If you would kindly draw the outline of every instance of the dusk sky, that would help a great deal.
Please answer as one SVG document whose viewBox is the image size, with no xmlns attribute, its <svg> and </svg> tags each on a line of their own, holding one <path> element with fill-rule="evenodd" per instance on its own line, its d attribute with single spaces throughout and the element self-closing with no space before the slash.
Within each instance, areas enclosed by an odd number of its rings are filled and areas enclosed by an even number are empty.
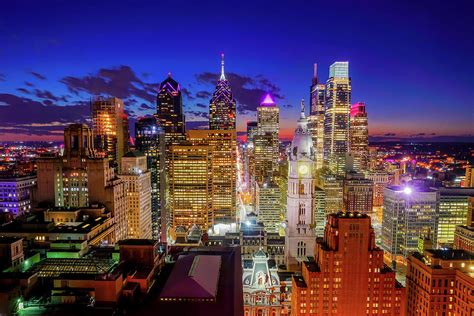
<svg viewBox="0 0 474 316">
<path fill-rule="evenodd" d="M 221 51 L 225 53 L 226 72 L 237 101 L 238 113 L 238 130 L 243 132 L 247 121 L 255 119 L 255 110 L 265 92 L 273 93 L 281 110 L 281 137 L 288 137 L 293 133 L 302 97 L 308 102 L 313 63 L 318 63 L 318 78 L 325 83 L 330 65 L 335 61 L 349 61 L 352 81 L 352 102 L 367 102 L 370 136 L 381 138 L 461 136 L 474 140 L 474 29 L 472 1 L 155 1 L 16 1 L 2 1 L 0 9 L 0 140 L 61 140 L 64 126 L 70 123 L 87 120 L 89 115 L 88 99 L 95 94 L 112 95 L 123 98 L 131 119 L 155 112 L 156 89 L 169 71 L 184 89 L 184 106 L 187 121 L 193 121 L 192 126 L 205 125 L 210 98 L 218 78 Z"/>
</svg>

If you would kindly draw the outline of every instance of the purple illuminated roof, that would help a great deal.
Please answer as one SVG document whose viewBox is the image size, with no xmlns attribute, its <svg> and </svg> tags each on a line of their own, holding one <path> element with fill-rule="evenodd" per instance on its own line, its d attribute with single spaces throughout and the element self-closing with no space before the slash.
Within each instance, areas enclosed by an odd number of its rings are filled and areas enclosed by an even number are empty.
<svg viewBox="0 0 474 316">
<path fill-rule="evenodd" d="M 268 93 L 265 97 L 263 101 L 262 100 L 261 105 L 266 105 L 266 106 L 270 105 L 274 105 L 276 104 L 272 96 Z"/>
</svg>

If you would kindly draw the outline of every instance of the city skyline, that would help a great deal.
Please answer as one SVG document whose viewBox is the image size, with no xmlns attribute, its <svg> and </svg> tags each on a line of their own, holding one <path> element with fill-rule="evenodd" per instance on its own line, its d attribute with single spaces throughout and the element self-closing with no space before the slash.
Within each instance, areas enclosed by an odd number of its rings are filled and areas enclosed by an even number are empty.
<svg viewBox="0 0 474 316">
<path fill-rule="evenodd" d="M 183 108 L 189 128 L 206 126 L 210 100 L 219 77 L 221 52 L 226 53 L 226 75 L 237 103 L 237 129 L 240 135 L 245 131 L 246 123 L 256 119 L 256 108 L 267 92 L 272 94 L 281 110 L 281 138 L 290 140 L 299 111 L 299 102 L 303 97 L 309 105 L 309 93 L 314 63 L 318 63 L 318 78 L 322 84 L 328 79 L 329 67 L 335 61 L 350 61 L 349 72 L 353 86 L 351 103 L 366 102 L 372 140 L 414 138 L 433 140 L 473 140 L 471 105 L 474 64 L 467 62 L 473 43 L 462 39 L 458 29 L 472 30 L 468 15 L 462 12 L 470 6 L 466 3 L 457 4 L 457 8 L 446 9 L 449 4 L 425 6 L 421 4 L 380 4 L 370 8 L 353 4 L 295 3 L 301 7 L 306 4 L 309 10 L 288 10 L 288 4 L 257 3 L 252 9 L 252 16 L 265 16 L 281 22 L 269 23 L 256 22 L 245 14 L 246 6 L 236 6 L 234 10 L 221 10 L 215 3 L 195 4 L 182 4 L 179 14 L 170 17 L 157 13 L 152 3 L 142 1 L 141 5 L 79 2 L 73 13 L 63 3 L 47 2 L 41 5 L 27 0 L 5 5 L 0 16 L 0 38 L 6 45 L 0 52 L 0 141 L 17 140 L 61 140 L 64 127 L 71 123 L 90 122 L 89 99 L 98 94 L 115 96 L 124 99 L 125 109 L 130 113 L 130 127 L 139 117 L 154 113 L 156 95 L 159 85 L 171 72 L 173 79 L 180 83 L 183 93 Z M 331 26 L 330 21 L 337 18 L 344 22 Z M 326 28 L 345 40 L 334 39 Z M 405 15 L 402 24 L 397 20 L 400 13 Z M 74 18 L 74 24 L 67 23 Z"/>
</svg>

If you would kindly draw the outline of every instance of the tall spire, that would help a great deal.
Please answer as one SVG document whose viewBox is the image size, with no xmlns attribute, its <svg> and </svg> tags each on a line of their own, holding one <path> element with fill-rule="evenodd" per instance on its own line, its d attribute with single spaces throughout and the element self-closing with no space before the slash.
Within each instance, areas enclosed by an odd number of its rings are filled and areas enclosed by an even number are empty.
<svg viewBox="0 0 474 316">
<path fill-rule="evenodd" d="M 315 85 L 317 84 L 317 63 L 314 63 L 314 66 L 313 79 L 312 81 L 314 86 Z"/>
<path fill-rule="evenodd" d="M 220 80 L 224 81 L 226 80 L 224 72 L 224 53 L 221 53 L 221 73 Z"/>
</svg>

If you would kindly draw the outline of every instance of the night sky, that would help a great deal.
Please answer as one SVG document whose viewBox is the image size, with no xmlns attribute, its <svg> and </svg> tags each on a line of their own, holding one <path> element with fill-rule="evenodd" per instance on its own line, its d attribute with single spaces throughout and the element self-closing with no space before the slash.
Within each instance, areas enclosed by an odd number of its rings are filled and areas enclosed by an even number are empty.
<svg viewBox="0 0 474 316">
<path fill-rule="evenodd" d="M 349 61 L 352 80 L 352 102 L 366 101 L 369 118 L 369 132 L 374 139 L 422 138 L 433 140 L 474 139 L 474 35 L 473 9 L 471 1 L 360 1 L 274 1 L 28 1 L 3 1 L 0 5 L 0 140 L 61 140 L 64 126 L 69 123 L 88 120 L 90 96 L 96 94 L 112 95 L 125 99 L 126 108 L 132 119 L 155 112 L 156 87 L 170 73 L 183 87 L 186 117 L 192 128 L 206 125 L 209 101 L 218 77 L 221 51 L 225 53 L 226 72 L 238 104 L 238 129 L 243 132 L 247 121 L 254 119 L 256 107 L 266 91 L 274 94 L 281 109 L 281 137 L 289 137 L 293 132 L 301 98 L 308 101 L 313 65 L 317 61 L 319 81 L 327 81 L 329 65 L 335 61 Z"/>
</svg>

